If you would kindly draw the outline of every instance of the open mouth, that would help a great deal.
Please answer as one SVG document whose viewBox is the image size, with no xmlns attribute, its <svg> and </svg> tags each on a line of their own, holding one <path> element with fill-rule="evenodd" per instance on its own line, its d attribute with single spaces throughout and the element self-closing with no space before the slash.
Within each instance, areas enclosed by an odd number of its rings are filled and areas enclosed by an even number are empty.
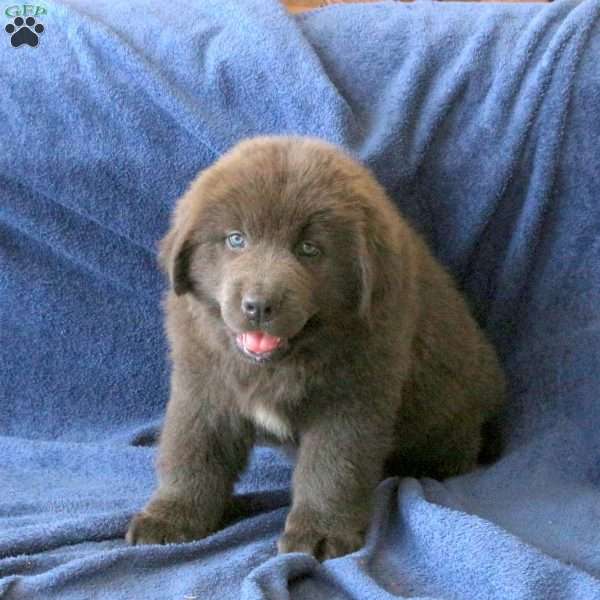
<svg viewBox="0 0 600 600">
<path fill-rule="evenodd" d="M 283 355 L 289 346 L 287 339 L 274 336 L 262 331 L 251 331 L 238 334 L 235 339 L 238 347 L 242 352 L 246 356 L 257 362 L 265 362 L 279 356 Z"/>
</svg>

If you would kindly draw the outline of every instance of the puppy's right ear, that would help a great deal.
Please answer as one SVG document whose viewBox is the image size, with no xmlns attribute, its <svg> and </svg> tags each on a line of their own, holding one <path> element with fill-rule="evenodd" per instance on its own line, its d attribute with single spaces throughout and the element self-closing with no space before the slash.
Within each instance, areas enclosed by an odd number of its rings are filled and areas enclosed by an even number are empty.
<svg viewBox="0 0 600 600">
<path fill-rule="evenodd" d="M 192 290 L 193 286 L 190 275 L 191 259 L 193 251 L 195 246 L 189 237 L 189 232 L 185 231 L 183 232 L 174 224 L 167 234 L 162 240 L 159 245 L 159 253 L 158 257 L 159 263 L 163 271 L 168 275 L 171 286 L 176 295 L 182 295 Z"/>
</svg>

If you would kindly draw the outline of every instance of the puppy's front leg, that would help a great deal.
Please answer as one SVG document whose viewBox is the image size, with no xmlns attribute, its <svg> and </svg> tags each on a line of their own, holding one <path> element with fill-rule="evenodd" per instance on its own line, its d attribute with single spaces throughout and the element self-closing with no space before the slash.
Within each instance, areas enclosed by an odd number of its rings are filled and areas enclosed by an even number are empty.
<svg viewBox="0 0 600 600">
<path fill-rule="evenodd" d="M 320 414 L 301 436 L 297 462 L 293 480 L 293 499 L 292 508 L 286 520 L 285 530 L 278 543 L 279 552 L 306 552 L 321 560 L 332 558 L 355 551 L 362 545 L 369 519 L 374 489 L 383 476 L 384 461 L 391 447 L 391 425 L 393 419 L 386 420 L 362 413 L 367 411 L 356 410 L 354 414 L 336 414 L 334 409 L 327 414 Z"/>
<path fill-rule="evenodd" d="M 207 397 L 207 387 L 202 388 L 184 381 L 185 374 L 175 372 L 173 376 L 171 397 L 167 410 L 165 425 L 161 436 L 158 465 L 159 485 L 146 507 L 133 518 L 126 536 L 127 541 L 133 544 L 183 542 L 204 537 L 217 529 L 231 495 L 234 481 L 244 467 L 252 441 L 252 433 L 248 426 L 237 417 L 220 410 L 214 398 Z"/>
</svg>

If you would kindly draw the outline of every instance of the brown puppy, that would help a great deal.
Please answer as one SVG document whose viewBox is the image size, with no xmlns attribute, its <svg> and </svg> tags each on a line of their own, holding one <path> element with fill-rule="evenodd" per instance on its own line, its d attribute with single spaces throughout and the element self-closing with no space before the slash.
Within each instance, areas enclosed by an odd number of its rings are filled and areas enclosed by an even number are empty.
<svg viewBox="0 0 600 600">
<path fill-rule="evenodd" d="M 170 400 L 159 450 L 159 486 L 143 511 L 134 517 L 126 537 L 130 543 L 163 543 L 198 539 L 218 529 L 236 477 L 245 466 L 250 448 L 262 436 L 298 449 L 293 482 L 293 502 L 279 546 L 279 552 L 304 551 L 325 559 L 356 550 L 363 543 L 374 487 L 387 473 L 445 478 L 475 467 L 482 444 L 482 427 L 495 417 L 502 403 L 504 382 L 494 351 L 484 337 L 450 278 L 399 214 L 371 173 L 335 148 L 315 139 L 267 137 L 244 141 L 199 176 L 177 205 L 170 231 L 162 242 L 160 257 L 173 285 L 165 304 L 173 365 Z"/>
</svg>

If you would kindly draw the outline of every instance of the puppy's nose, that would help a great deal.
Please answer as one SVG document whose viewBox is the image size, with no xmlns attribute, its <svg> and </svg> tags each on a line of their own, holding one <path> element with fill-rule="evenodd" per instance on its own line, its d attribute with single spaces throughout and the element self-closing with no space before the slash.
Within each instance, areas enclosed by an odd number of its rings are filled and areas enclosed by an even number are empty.
<svg viewBox="0 0 600 600">
<path fill-rule="evenodd" d="M 268 321 L 272 318 L 274 310 L 273 302 L 269 299 L 253 295 L 247 295 L 242 300 L 242 312 L 248 319 L 256 323 L 259 323 Z"/>
</svg>

